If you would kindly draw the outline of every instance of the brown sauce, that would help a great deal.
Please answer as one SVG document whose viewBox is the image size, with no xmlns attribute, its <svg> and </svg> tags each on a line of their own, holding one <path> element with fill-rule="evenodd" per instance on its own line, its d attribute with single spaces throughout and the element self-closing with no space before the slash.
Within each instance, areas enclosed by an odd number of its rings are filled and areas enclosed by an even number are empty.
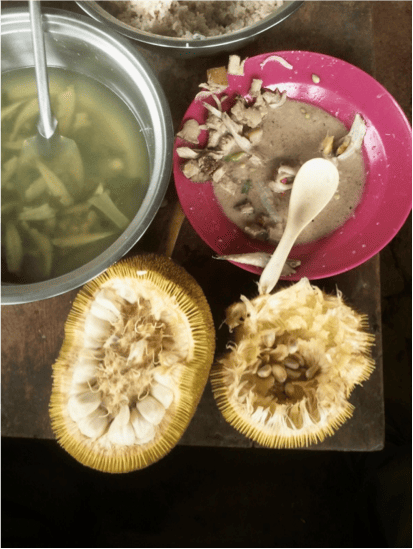
<svg viewBox="0 0 413 549">
<path fill-rule="evenodd" d="M 254 147 L 253 152 L 266 160 L 261 166 L 252 165 L 247 156 L 236 162 L 224 162 L 226 174 L 236 185 L 235 193 L 229 193 L 219 181 L 213 183 L 215 195 L 225 215 L 243 231 L 251 225 L 264 227 L 266 234 L 257 237 L 275 243 L 280 240 L 285 227 L 291 190 L 280 192 L 267 191 L 265 199 L 259 187 L 273 180 L 280 165 L 287 165 L 298 169 L 303 163 L 312 158 L 323 156 L 320 146 L 326 135 L 333 135 L 335 146 L 349 132 L 341 122 L 318 107 L 288 99 L 283 105 L 268 112 L 261 124 L 263 132 L 261 140 Z M 336 160 L 339 173 L 339 187 L 337 193 L 322 212 L 305 228 L 297 239 L 297 243 L 301 244 L 316 240 L 331 233 L 343 224 L 353 213 L 361 197 L 365 180 L 364 164 L 361 151 L 357 150 L 344 160 Z M 276 212 L 277 220 L 269 215 L 269 209 Z M 250 205 L 249 210 L 242 205 Z"/>
</svg>

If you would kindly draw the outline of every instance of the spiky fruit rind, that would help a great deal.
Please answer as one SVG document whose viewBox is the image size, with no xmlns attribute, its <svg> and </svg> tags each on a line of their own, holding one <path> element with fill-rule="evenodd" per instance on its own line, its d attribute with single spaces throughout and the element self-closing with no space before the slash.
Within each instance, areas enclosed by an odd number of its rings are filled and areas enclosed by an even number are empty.
<svg viewBox="0 0 413 549">
<path fill-rule="evenodd" d="M 60 445 L 82 464 L 104 472 L 119 473 L 141 469 L 159 460 L 173 448 L 182 436 L 194 414 L 208 378 L 215 350 L 215 330 L 209 306 L 201 288 L 189 273 L 168 258 L 152 254 L 148 254 L 121 261 L 87 284 L 77 295 L 65 325 L 65 338 L 58 358 L 53 367 L 53 385 L 50 403 L 50 413 L 52 428 Z M 146 371 L 129 369 L 128 384 L 124 383 L 116 365 L 109 371 L 100 372 L 99 395 L 104 394 L 105 413 L 113 420 L 127 402 L 132 410 L 142 396 L 134 397 L 143 378 L 147 386 L 142 389 L 144 399 L 153 382 L 153 372 L 168 376 L 174 397 L 160 423 L 154 427 L 156 434 L 151 441 L 132 444 L 117 444 L 108 440 L 108 429 L 100 436 L 93 437 L 85 436 L 69 413 L 68 403 L 73 386 L 74 367 L 81 353 L 100 357 L 100 349 L 85 352 L 85 324 L 98 291 L 114 288 L 131 287 L 140 295 L 150 295 L 149 300 L 161 300 L 164 313 L 172 315 L 171 326 L 177 324 L 176 333 L 182 333 L 187 358 L 170 365 L 157 362 L 151 366 L 149 358 L 145 365 Z M 123 319 L 122 330 L 139 322 L 139 315 L 129 321 Z M 130 314 L 138 315 L 134 307 L 124 300 L 120 300 Z M 162 350 L 161 343 L 154 359 L 158 360 Z M 132 335 L 128 342 L 135 342 L 132 329 Z M 164 336 L 171 338 L 171 333 Z"/>
<path fill-rule="evenodd" d="M 304 447 L 324 440 L 326 436 L 331 436 L 352 414 L 354 409 L 348 398 L 354 387 L 369 378 L 374 368 L 371 352 L 374 339 L 367 331 L 367 318 L 345 304 L 340 292 L 335 296 L 327 295 L 304 278 L 296 284 L 270 295 L 261 295 L 252 300 L 242 297 L 240 302 L 233 305 L 227 310 L 226 322 L 234 334 L 234 341 L 227 346 L 231 349 L 212 366 L 211 383 L 218 406 L 227 421 L 241 433 L 264 446 L 274 448 L 286 448 Z M 266 372 L 261 380 L 257 371 L 272 363 L 300 379 L 289 379 L 283 384 Z M 297 375 L 286 366 L 291 358 L 302 362 Z M 286 383 L 295 389 L 294 397 L 286 396 Z M 317 370 L 317 375 L 306 378 L 306 371 Z"/>
</svg>

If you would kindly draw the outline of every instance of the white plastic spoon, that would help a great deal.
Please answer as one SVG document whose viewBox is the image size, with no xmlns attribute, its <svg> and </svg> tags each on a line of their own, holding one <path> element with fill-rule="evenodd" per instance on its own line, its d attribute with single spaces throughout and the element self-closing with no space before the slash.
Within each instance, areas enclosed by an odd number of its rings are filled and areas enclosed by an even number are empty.
<svg viewBox="0 0 413 549">
<path fill-rule="evenodd" d="M 286 227 L 278 245 L 261 275 L 259 283 L 259 294 L 270 293 L 279 280 L 280 275 L 289 253 L 301 231 L 319 214 L 335 194 L 339 181 L 339 176 L 337 168 L 331 161 L 320 158 L 315 158 L 304 163 L 295 177 L 291 193 Z"/>
</svg>

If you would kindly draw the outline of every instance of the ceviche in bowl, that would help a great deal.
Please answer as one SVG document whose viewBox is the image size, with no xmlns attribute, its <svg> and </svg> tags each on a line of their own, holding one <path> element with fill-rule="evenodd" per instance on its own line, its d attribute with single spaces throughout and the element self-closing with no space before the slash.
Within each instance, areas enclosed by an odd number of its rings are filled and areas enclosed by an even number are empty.
<svg viewBox="0 0 413 549">
<path fill-rule="evenodd" d="M 339 189 L 326 207 L 301 233 L 289 256 L 283 275 L 292 280 L 325 278 L 356 267 L 377 253 L 397 234 L 411 210 L 411 129 L 404 114 L 392 96 L 373 78 L 354 66 L 330 56 L 304 51 L 287 51 L 264 54 L 244 60 L 231 55 L 228 66 L 209 70 L 206 81 L 185 114 L 174 145 L 174 174 L 177 191 L 183 210 L 195 230 L 220 258 L 227 259 L 254 273 L 260 273 L 280 240 L 287 220 L 289 198 L 296 174 L 303 163 L 312 158 L 326 158 L 335 164 L 339 172 Z"/>
</svg>

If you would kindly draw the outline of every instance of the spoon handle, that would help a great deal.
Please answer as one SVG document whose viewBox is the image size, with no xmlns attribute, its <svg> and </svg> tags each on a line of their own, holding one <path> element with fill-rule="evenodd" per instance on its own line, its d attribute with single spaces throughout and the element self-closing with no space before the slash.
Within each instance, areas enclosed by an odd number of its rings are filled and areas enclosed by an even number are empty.
<svg viewBox="0 0 413 549">
<path fill-rule="evenodd" d="M 42 24 L 41 6 L 41 2 L 30 0 L 29 7 L 32 33 L 32 37 L 34 56 L 34 60 L 38 97 L 40 116 L 38 126 L 38 131 L 44 138 L 49 139 L 53 136 L 57 125 L 57 121 L 53 116 L 51 111 L 49 89 L 46 59 L 44 39 Z"/>
<path fill-rule="evenodd" d="M 293 246 L 295 241 L 303 227 L 301 226 L 299 230 L 287 221 L 287 224 L 277 247 L 262 273 L 258 285 L 260 294 L 266 294 L 270 293 L 277 283 L 281 274 L 284 265 Z"/>
</svg>

